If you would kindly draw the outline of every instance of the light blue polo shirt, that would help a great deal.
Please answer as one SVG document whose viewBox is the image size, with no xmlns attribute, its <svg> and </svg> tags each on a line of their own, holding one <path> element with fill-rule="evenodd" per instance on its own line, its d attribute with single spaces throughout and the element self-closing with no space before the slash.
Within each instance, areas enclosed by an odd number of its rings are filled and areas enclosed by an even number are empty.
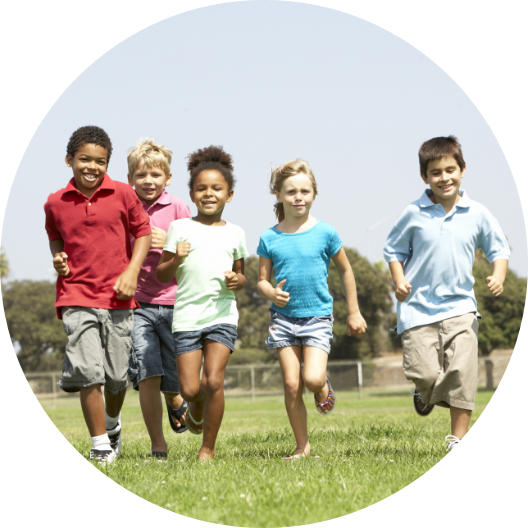
<svg viewBox="0 0 528 528">
<path fill-rule="evenodd" d="M 407 207 L 389 234 L 384 249 L 384 257 L 387 262 L 403 261 L 405 278 L 412 285 L 412 291 L 404 302 L 397 302 L 398 335 L 410 328 L 429 324 L 475 311 L 479 317 L 473 288 L 474 282 L 472 271 L 476 250 L 480 247 L 490 263 L 498 259 L 509 259 L 510 251 L 505 237 L 497 221 L 484 206 L 469 199 L 466 192 L 459 190 L 461 199 L 447 215 L 442 205 L 433 203 L 428 196 L 433 192 L 428 188 L 420 198 Z"/>
</svg>

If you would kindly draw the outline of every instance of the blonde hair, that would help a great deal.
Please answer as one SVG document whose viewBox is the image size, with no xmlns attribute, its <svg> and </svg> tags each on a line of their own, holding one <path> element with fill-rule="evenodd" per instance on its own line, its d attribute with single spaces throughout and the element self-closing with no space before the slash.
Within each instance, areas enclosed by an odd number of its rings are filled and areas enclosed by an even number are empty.
<svg viewBox="0 0 528 528">
<path fill-rule="evenodd" d="M 129 149 L 127 157 L 128 169 L 130 176 L 133 176 L 141 160 L 150 167 L 154 167 L 162 169 L 167 177 L 170 172 L 170 166 L 172 158 L 172 151 L 171 151 L 162 145 L 156 143 L 154 138 L 150 138 L 141 138 L 136 145 L 136 146 Z"/>
<path fill-rule="evenodd" d="M 287 162 L 282 165 L 275 168 L 272 167 L 270 182 L 270 190 L 272 194 L 280 193 L 285 180 L 290 177 L 300 174 L 305 174 L 311 180 L 315 197 L 317 194 L 317 183 L 308 162 L 300 158 Z M 274 209 L 278 222 L 284 221 L 285 216 L 283 203 L 277 201 L 274 205 Z"/>
</svg>

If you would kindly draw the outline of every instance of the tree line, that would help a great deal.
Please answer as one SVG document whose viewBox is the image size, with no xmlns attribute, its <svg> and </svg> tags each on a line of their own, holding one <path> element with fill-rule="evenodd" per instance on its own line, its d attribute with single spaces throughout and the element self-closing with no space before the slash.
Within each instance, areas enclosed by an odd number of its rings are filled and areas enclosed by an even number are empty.
<svg viewBox="0 0 528 528">
<path fill-rule="evenodd" d="M 372 264 L 354 249 L 344 248 L 355 274 L 360 309 L 368 325 L 368 331 L 360 336 L 348 336 L 346 330 L 347 307 L 338 272 L 334 264 L 330 263 L 328 283 L 330 292 L 334 300 L 334 338 L 330 359 L 370 359 L 385 351 L 395 350 L 401 347 L 400 337 L 389 330 L 397 325 L 391 294 L 393 287 L 390 274 L 384 263 Z M 35 371 L 60 370 L 66 341 L 66 337 L 54 308 L 55 296 L 55 284 L 48 281 L 5 281 L 9 271 L 7 260 L 3 251 L 0 255 L 3 303 L 9 331 L 21 366 L 25 372 Z M 478 308 L 483 317 L 480 321 L 479 336 L 479 347 L 482 355 L 487 356 L 496 348 L 513 348 L 520 328 L 526 295 L 526 279 L 520 278 L 512 271 L 508 271 L 503 294 L 496 298 L 488 291 L 485 278 L 491 274 L 492 268 L 479 250 L 476 256 L 473 270 Z M 273 361 L 277 359 L 276 351 L 266 351 L 265 340 L 268 332 L 270 303 L 257 292 L 258 270 L 258 257 L 250 257 L 245 260 L 246 287 L 236 293 L 239 315 L 239 346 L 237 352 L 255 361 Z"/>
</svg>

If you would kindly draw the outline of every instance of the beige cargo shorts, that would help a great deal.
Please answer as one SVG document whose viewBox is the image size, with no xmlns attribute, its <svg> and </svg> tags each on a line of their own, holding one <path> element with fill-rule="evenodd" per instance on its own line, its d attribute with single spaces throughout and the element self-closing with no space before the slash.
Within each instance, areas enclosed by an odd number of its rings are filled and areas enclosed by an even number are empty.
<svg viewBox="0 0 528 528">
<path fill-rule="evenodd" d="M 114 395 L 127 388 L 128 384 L 127 372 L 131 346 L 131 333 L 133 326 L 134 311 L 130 309 L 107 309 L 80 307 L 62 307 L 62 317 L 63 327 L 67 335 L 66 352 L 62 367 L 62 375 L 58 382 L 57 386 L 66 392 L 77 392 L 92 385 L 101 384 L 105 386 L 105 390 Z"/>
<path fill-rule="evenodd" d="M 478 320 L 475 313 L 471 312 L 463 315 L 427 325 L 415 327 L 403 332 L 402 336 L 403 354 L 403 368 L 406 378 L 414 382 L 424 403 L 470 410 L 474 410 L 478 376 Z"/>
</svg>

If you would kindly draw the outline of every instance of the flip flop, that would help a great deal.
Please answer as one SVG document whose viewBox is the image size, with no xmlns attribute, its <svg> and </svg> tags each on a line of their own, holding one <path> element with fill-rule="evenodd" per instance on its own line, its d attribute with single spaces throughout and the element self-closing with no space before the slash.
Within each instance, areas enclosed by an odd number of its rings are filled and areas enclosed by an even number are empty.
<svg viewBox="0 0 528 528">
<path fill-rule="evenodd" d="M 186 401 L 184 399 L 182 405 L 177 409 L 172 409 L 169 405 L 167 401 L 166 402 L 167 409 L 169 417 L 169 422 L 172 429 L 175 433 L 182 433 L 188 430 L 186 425 L 180 425 L 178 428 L 172 419 L 173 416 L 179 421 L 188 409 L 189 405 L 190 404 Z M 189 413 L 186 415 L 189 416 Z"/>
<path fill-rule="evenodd" d="M 187 418 L 191 419 L 190 420 L 195 426 L 203 426 L 203 421 L 203 417 L 200 422 L 195 421 L 191 414 L 189 409 L 187 413 Z M 203 427 L 202 427 L 202 431 L 197 431 L 190 427 L 188 429 L 191 434 L 198 435 L 202 434 L 203 430 Z"/>
<path fill-rule="evenodd" d="M 335 393 L 332 388 L 332 387 L 328 378 L 325 379 L 327 383 L 329 391 L 326 401 L 322 403 L 318 401 L 314 394 L 314 400 L 316 405 L 316 409 L 319 413 L 323 415 L 327 415 L 331 413 L 335 408 L 337 403 L 337 399 Z M 334 404 L 332 409 L 326 413 L 321 412 L 321 408 L 327 406 L 333 398 Z"/>
<path fill-rule="evenodd" d="M 166 452 L 156 451 L 152 451 L 150 455 L 149 453 L 147 456 L 160 459 L 166 459 L 168 455 L 168 453 Z"/>
</svg>

